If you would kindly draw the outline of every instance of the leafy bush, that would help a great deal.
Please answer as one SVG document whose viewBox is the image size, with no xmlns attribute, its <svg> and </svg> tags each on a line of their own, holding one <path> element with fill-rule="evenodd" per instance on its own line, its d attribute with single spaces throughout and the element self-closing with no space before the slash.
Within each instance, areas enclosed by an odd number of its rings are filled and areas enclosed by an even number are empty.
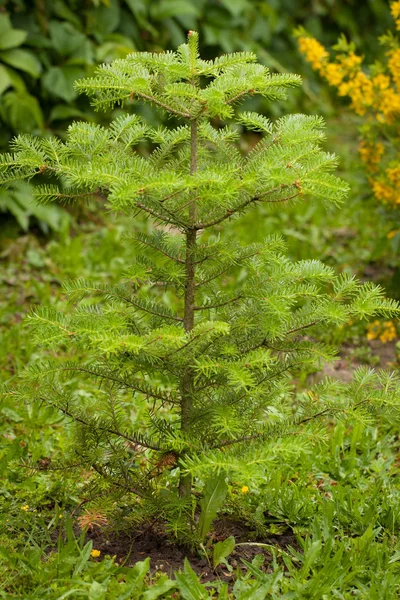
<svg viewBox="0 0 400 600">
<path fill-rule="evenodd" d="M 60 365 L 52 360 L 34 365 L 24 395 L 56 407 L 76 422 L 77 433 L 72 456 L 97 474 L 105 488 L 137 497 L 145 515 L 164 516 L 177 536 L 204 538 L 227 493 L 227 480 L 234 472 L 248 477 L 282 454 L 300 451 L 303 431 L 322 416 L 374 406 L 397 407 L 398 389 L 389 375 L 360 371 L 346 390 L 329 380 L 304 396 L 294 412 L 283 401 L 289 397 L 288 373 L 316 368 L 334 352 L 311 339 L 314 326 L 333 326 L 378 313 L 390 315 L 398 313 L 397 303 L 384 299 L 381 288 L 344 276 L 336 277 L 331 269 L 314 260 L 291 263 L 284 255 L 284 243 L 277 234 L 261 243 L 242 247 L 223 234 L 230 220 L 257 204 L 284 205 L 303 196 L 340 203 L 347 186 L 331 173 L 337 159 L 319 148 L 323 135 L 321 118 L 301 115 L 286 116 L 273 123 L 256 113 L 235 111 L 236 104 L 257 93 L 268 99 L 285 99 L 285 89 L 299 84 L 298 75 L 273 75 L 249 53 L 236 53 L 205 62 L 198 55 L 198 35 L 190 31 L 188 41 L 174 53 L 137 53 L 98 68 L 93 78 L 78 81 L 75 88 L 88 94 L 96 108 L 103 109 L 135 99 L 146 102 L 184 123 L 174 128 L 152 128 L 136 115 L 121 115 L 108 128 L 80 122 L 70 126 L 66 143 L 55 138 L 17 137 L 12 144 L 14 155 L 5 155 L 0 163 L 2 184 L 40 174 L 60 181 L 35 187 L 38 200 L 46 202 L 62 199 L 79 200 L 99 192 L 108 196 L 112 209 L 148 216 L 149 231 L 133 233 L 136 255 L 122 282 L 114 286 L 77 279 L 64 285 L 71 301 L 78 303 L 71 315 L 42 306 L 31 315 L 38 342 L 49 347 L 75 346 L 78 359 Z M 76 372 L 101 381 L 103 387 L 86 403 L 69 388 L 68 375 Z M 240 135 L 238 125 L 263 133 L 262 139 L 247 156 L 242 156 L 235 145 Z M 198 525 L 193 519 L 194 490 L 203 486 Z M 144 138 L 155 144 L 148 158 L 135 150 Z M 236 278 L 234 289 L 225 282 Z"/>
</svg>

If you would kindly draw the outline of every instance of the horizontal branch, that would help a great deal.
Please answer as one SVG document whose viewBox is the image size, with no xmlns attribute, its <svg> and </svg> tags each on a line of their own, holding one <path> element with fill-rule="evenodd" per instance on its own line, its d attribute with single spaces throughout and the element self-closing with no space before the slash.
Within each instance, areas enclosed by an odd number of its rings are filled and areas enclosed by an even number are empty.
<svg viewBox="0 0 400 600">
<path fill-rule="evenodd" d="M 183 322 L 183 318 L 177 316 L 165 314 L 155 311 L 157 310 L 152 310 L 146 307 L 144 307 L 137 303 L 132 300 L 126 299 L 129 303 L 133 305 L 137 309 L 152 315 L 157 316 L 161 318 L 172 320 L 179 322 Z"/>
<path fill-rule="evenodd" d="M 168 355 L 168 358 L 173 355 L 183 350 L 194 342 L 204 334 L 212 332 L 214 330 L 211 328 L 209 329 L 204 331 L 196 335 L 195 335 L 182 346 L 177 349 Z"/>
<path fill-rule="evenodd" d="M 211 221 L 203 223 L 195 223 L 194 228 L 198 230 L 205 229 L 218 224 L 227 219 L 231 217 L 235 214 L 241 211 L 249 205 L 253 203 L 262 202 L 262 201 L 271 202 L 264 200 L 268 195 L 293 186 L 295 184 L 289 184 L 285 185 L 281 185 L 271 189 L 266 192 L 257 195 L 246 200 L 239 205 L 235 208 L 227 210 L 221 217 L 218 217 Z M 292 196 L 273 201 L 274 202 L 283 202 L 293 198 L 295 196 Z M 296 196 L 300 193 L 298 192 L 294 195 Z"/>
<path fill-rule="evenodd" d="M 129 98 L 133 99 L 133 96 L 137 96 L 155 104 L 163 108 L 167 111 L 178 116 L 189 119 L 191 114 L 173 108 L 161 101 L 156 98 L 156 97 L 148 95 L 144 93 L 136 91 L 132 91 Z"/>
<path fill-rule="evenodd" d="M 102 430 L 113 435 L 115 435 L 144 448 L 149 449 L 160 452 L 165 452 L 165 449 L 149 443 L 144 442 L 139 439 L 134 438 L 117 430 L 111 428 L 105 427 L 101 427 Z M 49 402 L 45 399 L 41 397 L 42 402 L 49 403 L 55 408 L 61 411 L 65 415 L 69 417 L 73 420 L 87 427 L 91 427 L 91 425 L 81 417 L 73 413 L 69 410 L 52 402 Z"/>
<path fill-rule="evenodd" d="M 93 469 L 95 471 L 110 483 L 114 487 L 122 488 L 125 492 L 129 492 L 134 494 L 142 498 L 146 498 L 145 492 L 137 488 L 128 487 L 117 481 L 113 478 L 109 479 L 109 475 L 104 472 L 104 470 L 95 463 L 91 463 L 91 466 Z"/>
<path fill-rule="evenodd" d="M 155 250 L 159 252 L 165 256 L 166 257 L 176 262 L 176 263 L 185 264 L 185 261 L 181 259 L 170 254 L 169 253 L 146 240 L 136 238 L 135 241 Z"/>
<path fill-rule="evenodd" d="M 235 96 L 228 100 L 226 102 L 227 105 L 230 105 L 237 101 L 244 96 L 248 94 L 254 94 L 254 88 L 250 88 L 246 90 L 239 93 Z"/>
<path fill-rule="evenodd" d="M 292 329 L 285 332 L 285 335 L 288 335 L 295 332 L 308 328 L 320 323 L 322 321 L 320 318 L 309 323 Z"/>
<path fill-rule="evenodd" d="M 224 306 L 237 301 L 243 298 L 243 296 L 237 296 L 237 297 L 227 300 L 218 304 L 207 305 L 201 306 L 195 306 L 194 309 L 195 311 L 206 310 L 223 307 Z"/>
<path fill-rule="evenodd" d="M 172 219 L 168 220 L 165 216 L 160 214 L 154 210 L 140 202 L 135 202 L 135 206 L 154 217 L 156 219 L 162 222 L 167 223 L 171 223 L 178 227 L 179 227 L 185 231 L 188 229 L 188 225 L 181 221 L 176 220 L 173 214 L 168 212 L 163 206 L 163 210 L 164 210 L 172 216 Z"/>
<path fill-rule="evenodd" d="M 163 402 L 167 402 L 171 404 L 178 404 L 179 402 L 172 399 L 169 395 L 154 391 L 144 388 L 140 388 L 137 384 L 133 385 L 133 384 L 110 374 L 101 373 L 91 369 L 87 367 L 72 366 L 58 368 L 58 370 L 63 371 L 76 371 L 99 377 L 106 380 L 115 382 L 120 384 L 123 388 L 131 389 L 148 397 L 154 398 Z"/>
<path fill-rule="evenodd" d="M 212 281 L 222 275 L 232 267 L 232 265 L 230 264 L 227 266 L 222 270 L 206 279 L 203 280 L 196 283 L 196 288 L 211 282 Z M 248 259 L 258 255 L 259 253 L 258 251 L 243 257 L 241 261 L 249 260 Z"/>
</svg>

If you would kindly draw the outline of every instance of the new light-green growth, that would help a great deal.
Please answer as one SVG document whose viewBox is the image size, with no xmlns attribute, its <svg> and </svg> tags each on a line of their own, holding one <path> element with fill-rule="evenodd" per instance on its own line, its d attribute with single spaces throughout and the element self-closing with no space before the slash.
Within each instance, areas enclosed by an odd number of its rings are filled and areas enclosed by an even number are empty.
<svg viewBox="0 0 400 600">
<path fill-rule="evenodd" d="M 334 353 L 311 337 L 314 327 L 343 325 L 351 319 L 398 312 L 397 303 L 385 299 L 381 288 L 336 274 L 317 260 L 293 262 L 284 256 L 285 244 L 278 235 L 244 248 L 227 233 L 230 221 L 258 204 L 284 206 L 293 200 L 342 202 L 348 187 L 332 173 L 336 166 L 336 157 L 321 150 L 323 123 L 319 116 L 289 115 L 273 123 L 259 114 L 238 111 L 239 105 L 248 97 L 258 93 L 271 100 L 284 100 L 286 89 L 300 84 L 298 75 L 274 75 L 250 53 L 236 53 L 208 61 L 199 58 L 197 33 L 189 32 L 188 41 L 175 52 L 137 53 L 98 68 L 94 77 L 76 82 L 77 89 L 87 94 L 99 110 L 135 101 L 148 103 L 176 121 L 176 126 L 152 128 L 134 113 L 121 115 L 107 127 L 77 121 L 69 128 L 67 141 L 21 136 L 13 140 L 13 155 L 4 156 L 0 164 L 3 183 L 39 175 L 48 177 L 47 184 L 36 188 L 39 202 L 82 199 L 99 193 L 106 196 L 112 209 L 149 219 L 147 232 L 129 232 L 136 251 L 130 267 L 118 286 L 80 280 L 65 283 L 65 289 L 76 309 L 66 315 L 43 306 L 32 311 L 33 323 L 39 342 L 47 346 L 68 345 L 78 358 L 62 365 L 44 361 L 29 372 L 33 385 L 22 392 L 57 407 L 76 422 L 77 435 L 72 453 L 104 481 L 107 489 L 144 498 L 147 511 L 169 520 L 178 534 L 185 530 L 192 514 L 193 491 L 205 482 L 200 523 L 203 538 L 216 511 L 206 499 L 219 497 L 218 506 L 223 502 L 227 480 L 233 473 L 242 480 L 272 462 L 279 452 L 297 451 L 303 442 L 298 434 L 321 417 L 375 405 L 397 406 L 396 382 L 388 375 L 359 371 L 344 394 L 339 383 L 328 381 L 311 394 L 304 394 L 294 409 L 287 400 L 291 393 L 290 373 L 317 368 Z M 92 403 L 86 403 L 67 385 L 72 372 L 103 383 Z M 245 156 L 237 146 L 243 128 L 259 132 L 259 143 Z M 144 140 L 152 146 L 148 155 L 136 149 Z"/>
</svg>

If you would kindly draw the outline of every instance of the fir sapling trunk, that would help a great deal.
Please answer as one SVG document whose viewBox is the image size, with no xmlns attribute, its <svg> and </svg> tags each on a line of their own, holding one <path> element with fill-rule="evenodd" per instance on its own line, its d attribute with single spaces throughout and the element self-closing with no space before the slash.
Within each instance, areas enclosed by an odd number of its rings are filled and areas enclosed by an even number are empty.
<svg viewBox="0 0 400 600">
<path fill-rule="evenodd" d="M 186 248 L 185 269 L 186 273 L 184 307 L 184 328 L 187 333 L 193 330 L 194 322 L 195 290 L 195 256 L 197 232 L 194 226 L 196 218 L 196 202 L 195 197 L 192 197 L 189 207 L 189 221 L 191 226 L 186 233 Z M 187 433 L 190 428 L 190 418 L 192 403 L 194 380 L 194 373 L 192 369 L 188 368 L 182 377 L 181 390 L 181 429 L 183 433 Z M 190 170 L 191 176 L 197 171 L 198 129 L 198 125 L 197 120 L 191 120 Z M 181 475 L 179 487 L 179 492 L 181 496 L 189 496 L 191 493 L 191 475 Z"/>
</svg>

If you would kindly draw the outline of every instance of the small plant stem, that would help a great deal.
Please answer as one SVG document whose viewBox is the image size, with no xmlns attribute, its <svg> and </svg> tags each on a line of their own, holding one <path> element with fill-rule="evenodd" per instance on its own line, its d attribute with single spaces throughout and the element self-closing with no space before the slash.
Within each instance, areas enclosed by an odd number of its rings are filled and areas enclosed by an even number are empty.
<svg viewBox="0 0 400 600">
<path fill-rule="evenodd" d="M 196 219 L 196 201 L 194 197 L 189 206 L 189 221 L 192 226 L 186 230 L 186 250 L 185 267 L 186 275 L 184 305 L 184 320 L 183 320 L 185 332 L 192 332 L 194 325 L 195 299 L 195 275 L 196 271 L 195 256 L 195 252 L 197 240 L 197 231 L 193 226 Z M 192 408 L 192 404 L 194 380 L 194 371 L 189 367 L 184 374 L 181 381 L 181 429 L 183 433 L 187 433 L 190 428 L 190 417 Z M 197 171 L 198 125 L 196 120 L 191 120 L 191 127 L 190 175 L 193 175 Z M 181 497 L 188 497 L 191 493 L 191 475 L 181 475 L 179 486 L 179 493 Z"/>
</svg>

